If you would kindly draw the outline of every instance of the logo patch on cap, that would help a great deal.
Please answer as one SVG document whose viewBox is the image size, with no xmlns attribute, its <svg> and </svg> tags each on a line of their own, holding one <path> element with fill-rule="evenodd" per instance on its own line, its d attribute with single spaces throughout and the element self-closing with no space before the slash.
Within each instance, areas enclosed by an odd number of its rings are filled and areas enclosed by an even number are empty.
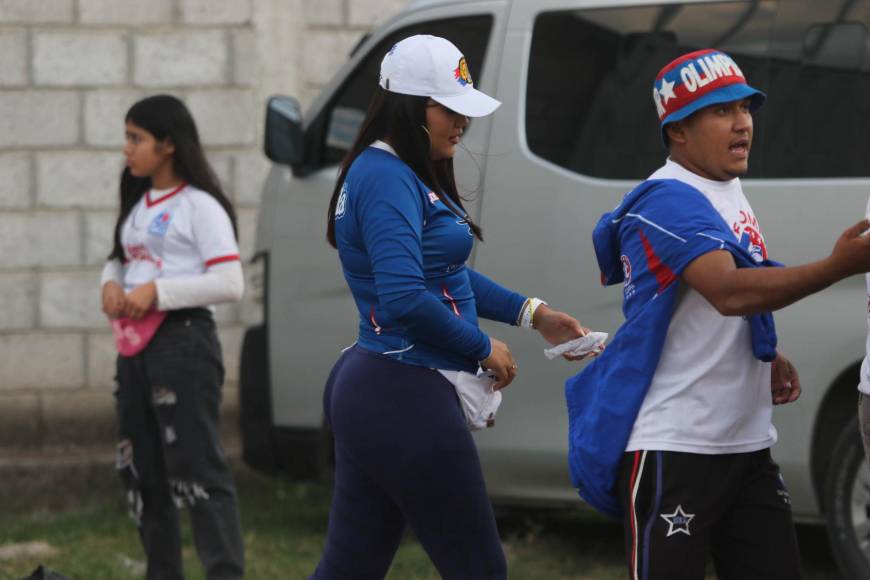
<svg viewBox="0 0 870 580">
<path fill-rule="evenodd" d="M 468 69 L 467 64 L 465 57 L 461 57 L 459 61 L 458 67 L 454 71 L 454 75 L 457 81 L 461 86 L 472 85 L 473 83 Z"/>
</svg>

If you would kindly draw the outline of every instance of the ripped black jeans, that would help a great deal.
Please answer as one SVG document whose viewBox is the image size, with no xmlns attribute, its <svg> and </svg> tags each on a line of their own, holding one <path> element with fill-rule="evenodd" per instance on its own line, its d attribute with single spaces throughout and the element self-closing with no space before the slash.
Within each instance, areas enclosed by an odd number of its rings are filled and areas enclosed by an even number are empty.
<svg viewBox="0 0 870 580">
<path fill-rule="evenodd" d="M 244 556 L 235 486 L 220 442 L 219 411 L 224 373 L 220 346 L 211 313 L 203 308 L 171 311 L 146 349 L 134 357 L 118 357 L 116 402 L 119 431 L 117 467 L 147 556 L 147 580 L 183 580 L 180 527 L 178 508 L 188 507 L 196 550 L 210 580 L 236 579 L 243 576 Z"/>
</svg>

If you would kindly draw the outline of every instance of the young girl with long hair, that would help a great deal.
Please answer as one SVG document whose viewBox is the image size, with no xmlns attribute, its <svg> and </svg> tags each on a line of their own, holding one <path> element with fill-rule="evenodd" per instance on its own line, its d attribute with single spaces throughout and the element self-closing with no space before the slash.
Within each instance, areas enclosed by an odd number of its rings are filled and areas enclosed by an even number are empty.
<svg viewBox="0 0 870 580">
<path fill-rule="evenodd" d="M 380 83 L 355 142 L 342 165 L 328 211 L 327 240 L 337 248 L 344 274 L 359 309 L 359 341 L 341 355 L 328 380 L 324 397 L 325 416 L 333 432 L 335 444 L 335 484 L 325 549 L 313 579 L 381 579 L 386 575 L 406 524 L 410 526 L 444 579 L 506 579 L 506 564 L 467 417 L 461 402 L 471 384 L 497 390 L 509 385 L 519 368 L 505 343 L 486 335 L 478 326 L 478 317 L 536 329 L 554 345 L 586 334 L 578 322 L 567 314 L 550 309 L 540 300 L 526 297 L 502 287 L 465 265 L 475 238 L 482 239 L 481 228 L 467 215 L 455 182 L 452 157 L 471 116 L 489 115 L 500 103 L 474 89 L 465 59 L 457 48 L 442 37 L 413 36 L 396 44 L 382 61 Z M 487 368 L 494 378 L 487 383 L 478 367 Z"/>
<path fill-rule="evenodd" d="M 183 103 L 171 95 L 158 95 L 136 102 L 127 113 L 124 152 L 127 162 L 120 181 L 120 207 L 112 248 L 102 275 L 102 305 L 112 324 L 118 349 L 116 402 L 119 431 L 117 464 L 147 557 L 147 580 L 183 579 L 178 508 L 188 507 L 197 552 L 210 580 L 243 577 L 243 549 L 235 487 L 219 437 L 219 411 L 224 369 L 210 304 L 241 300 L 244 284 L 237 241 L 235 212 L 204 155 L 194 120 Z"/>
</svg>

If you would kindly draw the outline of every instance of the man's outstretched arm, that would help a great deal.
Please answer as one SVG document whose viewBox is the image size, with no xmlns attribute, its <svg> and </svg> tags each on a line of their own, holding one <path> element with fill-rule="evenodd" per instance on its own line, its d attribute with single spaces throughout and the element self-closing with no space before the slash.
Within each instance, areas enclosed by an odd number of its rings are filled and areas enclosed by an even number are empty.
<svg viewBox="0 0 870 580">
<path fill-rule="evenodd" d="M 697 258 L 683 270 L 682 280 L 698 292 L 724 316 L 736 316 L 749 315 L 778 310 L 827 287 L 849 276 L 870 271 L 870 236 L 860 235 L 870 227 L 870 221 L 865 219 L 844 231 L 837 241 L 831 255 L 821 260 L 800 266 L 779 268 L 737 268 L 732 255 L 724 250 L 710 252 Z"/>
</svg>

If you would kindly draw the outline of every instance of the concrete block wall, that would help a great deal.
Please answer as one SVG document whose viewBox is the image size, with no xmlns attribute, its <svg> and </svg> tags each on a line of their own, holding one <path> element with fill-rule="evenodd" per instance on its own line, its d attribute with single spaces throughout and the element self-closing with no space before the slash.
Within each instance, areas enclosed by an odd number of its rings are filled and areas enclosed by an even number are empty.
<svg viewBox="0 0 870 580">
<path fill-rule="evenodd" d="M 304 0 L 306 25 L 304 35 L 305 39 L 301 71 L 301 83 L 299 97 L 303 104 L 309 103 L 345 62 L 350 52 L 368 31 L 392 17 L 408 4 L 408 0 Z"/>
<path fill-rule="evenodd" d="M 143 96 L 165 91 L 183 98 L 193 112 L 211 163 L 237 207 L 243 258 L 251 257 L 260 191 L 270 165 L 261 152 L 263 108 L 269 94 L 291 94 L 308 104 L 344 61 L 363 33 L 404 6 L 405 0 L 31 0 L 0 0 L 0 256 L 0 448 L 0 454 L 79 448 L 111 449 L 114 445 L 113 384 L 115 354 L 107 323 L 100 311 L 99 276 L 116 217 L 118 177 L 122 168 L 123 116 L 130 105 Z M 217 307 L 227 373 L 225 420 L 231 431 L 237 416 L 238 357 L 245 326 L 256 323 L 260 310 L 251 302 Z"/>
</svg>

